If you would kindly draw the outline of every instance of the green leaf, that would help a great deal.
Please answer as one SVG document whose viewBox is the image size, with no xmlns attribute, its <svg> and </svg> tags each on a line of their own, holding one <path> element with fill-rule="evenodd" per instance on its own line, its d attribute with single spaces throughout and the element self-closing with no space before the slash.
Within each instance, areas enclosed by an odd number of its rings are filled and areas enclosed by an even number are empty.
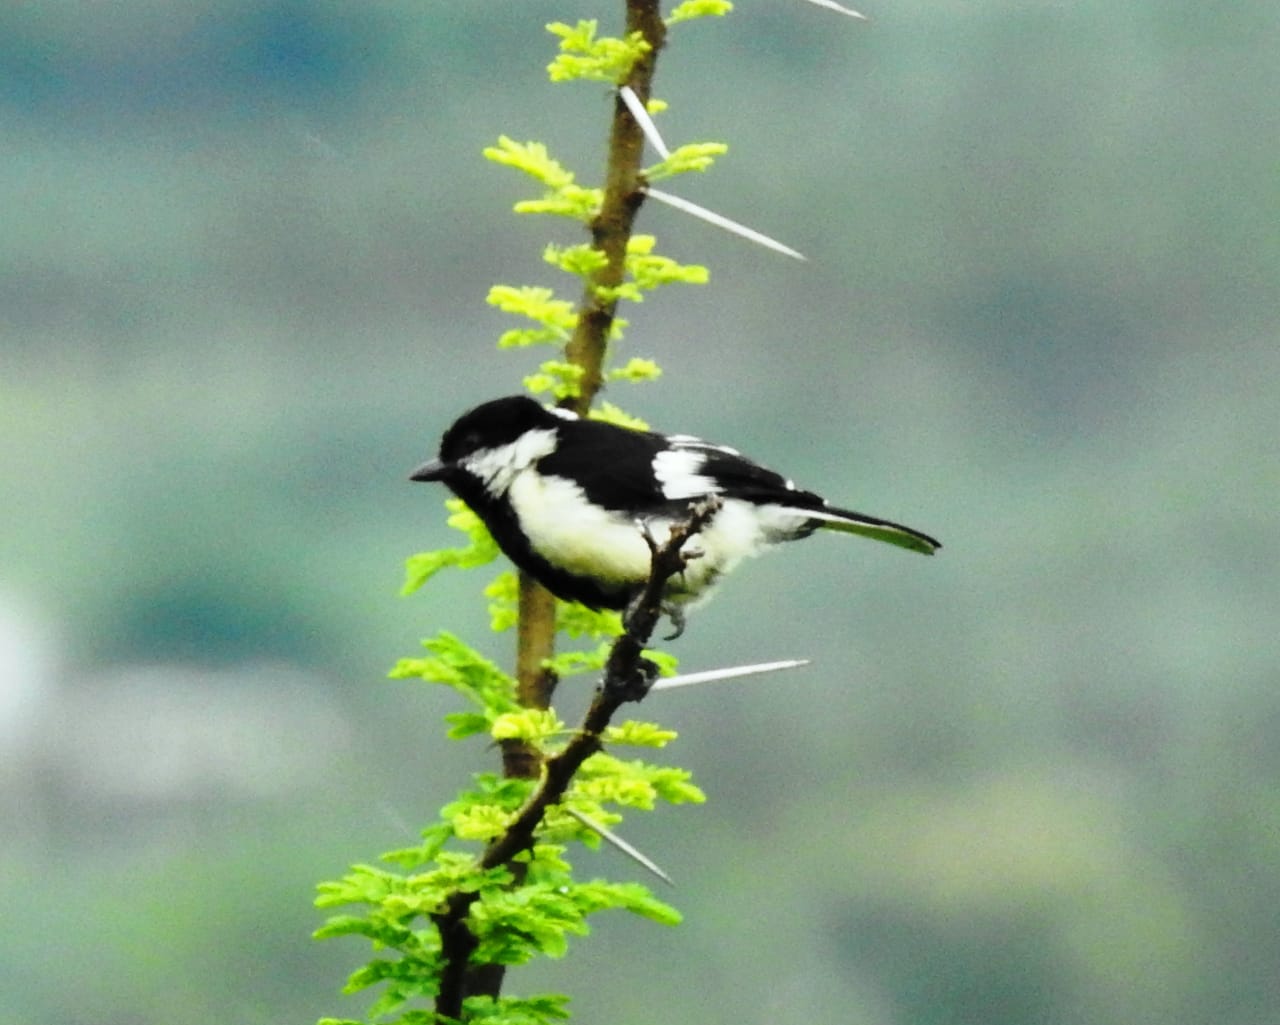
<svg viewBox="0 0 1280 1025">
<path fill-rule="evenodd" d="M 677 657 L 669 653 L 652 649 L 644 649 L 643 655 L 657 666 L 659 675 L 666 677 L 675 675 L 679 665 L 679 661 Z"/>
<path fill-rule="evenodd" d="M 619 724 L 609 726 L 604 733 L 605 744 L 663 748 L 679 735 L 674 731 L 662 728 L 655 723 L 629 720 Z"/>
<path fill-rule="evenodd" d="M 463 1002 L 464 1020 L 470 1025 L 547 1025 L 551 1022 L 565 1020 L 570 1017 L 567 1007 L 570 997 L 560 994 L 544 994 L 524 997 L 502 996 L 496 998 L 488 996 L 469 996 Z"/>
<path fill-rule="evenodd" d="M 315 905 L 322 908 L 351 903 L 378 903 L 389 895 L 399 878 L 384 870 L 367 864 L 356 864 L 341 880 L 321 883 L 317 888 L 319 894 L 315 900 Z"/>
<path fill-rule="evenodd" d="M 615 286 L 611 286 L 599 284 L 592 286 L 591 291 L 596 298 L 603 303 L 614 303 L 622 301 L 639 303 L 643 301 L 643 293 L 637 284 L 630 281 L 625 281 Z"/>
<path fill-rule="evenodd" d="M 651 765 L 639 760 L 624 761 L 603 752 L 592 755 L 584 762 L 571 788 L 571 795 L 579 795 L 602 802 L 610 802 L 651 811 L 658 799 L 673 803 L 703 803 L 706 796 L 691 781 L 691 774 L 685 770 Z"/>
<path fill-rule="evenodd" d="M 733 4 L 727 0 L 682 0 L 665 19 L 666 25 L 671 26 L 682 22 L 710 16 L 724 16 L 733 10 Z"/>
<path fill-rule="evenodd" d="M 491 728 L 491 734 L 496 741 L 516 739 L 538 744 L 564 732 L 566 727 L 552 709 L 523 708 L 522 709 L 505 713 L 496 717 Z"/>
<path fill-rule="evenodd" d="M 570 934 L 584 934 L 589 931 L 584 921 L 585 915 L 573 898 L 572 889 L 525 882 L 519 889 L 487 892 L 470 906 L 468 924 L 479 943 L 472 959 L 482 963 L 521 964 L 538 954 L 554 957 L 564 956 Z"/>
<path fill-rule="evenodd" d="M 535 344 L 561 344 L 571 337 L 577 322 L 577 314 L 572 303 L 554 298 L 554 291 L 548 288 L 528 286 L 519 287 L 496 285 L 491 288 L 486 301 L 504 312 L 528 318 L 542 326 L 535 329 L 512 330 L 505 333 L 499 339 L 499 348 L 520 347 Z"/>
<path fill-rule="evenodd" d="M 642 58 L 651 48 L 640 32 L 633 32 L 624 39 L 595 36 L 598 24 L 595 20 L 583 20 L 572 26 L 559 22 L 546 25 L 547 30 L 560 38 L 560 52 L 547 68 L 551 82 L 569 81 L 583 79 L 608 82 L 617 85 L 625 81 L 636 61 Z"/>
<path fill-rule="evenodd" d="M 608 902 L 607 906 L 624 909 L 665 925 L 678 925 L 682 920 L 682 916 L 675 908 L 655 898 L 647 888 L 637 883 L 611 883 L 600 881 L 595 881 L 589 884 L 584 884 L 584 889 L 589 888 L 592 896 L 599 900 Z"/>
<path fill-rule="evenodd" d="M 591 418 L 636 430 L 645 431 L 649 430 L 648 422 L 626 413 L 615 405 L 607 401 L 602 401 L 588 413 Z"/>
<path fill-rule="evenodd" d="M 550 190 L 559 191 L 573 184 L 575 176 L 552 157 L 544 144 L 536 142 L 520 143 L 506 136 L 500 136 L 497 147 L 489 147 L 483 150 L 483 155 L 491 161 L 520 170 L 544 184 Z"/>
<path fill-rule="evenodd" d="M 605 641 L 593 650 L 560 652 L 545 661 L 544 665 L 559 677 L 564 678 L 585 673 L 600 672 L 606 663 L 612 645 L 612 641 Z"/>
<path fill-rule="evenodd" d="M 682 265 L 671 259 L 653 253 L 656 240 L 652 235 L 636 235 L 629 240 L 625 260 L 626 270 L 639 289 L 650 290 L 669 283 L 704 284 L 709 280 L 709 271 L 701 265 Z"/>
<path fill-rule="evenodd" d="M 403 978 L 406 970 L 405 962 L 374 959 L 354 972 L 348 979 L 342 990 L 346 993 L 353 993 L 381 982 Z"/>
<path fill-rule="evenodd" d="M 659 365 L 653 360 L 633 357 L 624 366 L 611 369 L 606 376 L 611 380 L 627 380 L 635 382 L 654 380 L 661 376 L 662 371 Z"/>
<path fill-rule="evenodd" d="M 449 497 L 444 504 L 450 512 L 447 522 L 450 527 L 467 535 L 469 544 L 461 547 L 435 550 L 413 555 L 406 562 L 406 578 L 401 590 L 401 595 L 409 595 L 421 588 L 428 580 L 442 569 L 454 567 L 469 568 L 486 564 L 497 558 L 499 550 L 482 521 L 459 499 Z"/>
<path fill-rule="evenodd" d="M 400 592 L 402 596 L 410 595 L 418 590 L 439 571 L 448 568 L 470 568 L 486 564 L 495 560 L 500 552 L 497 546 L 491 539 L 482 543 L 458 548 L 436 550 L 413 555 L 406 560 L 405 579 Z"/>
<path fill-rule="evenodd" d="M 523 382 L 527 390 L 534 394 L 549 392 L 558 400 L 578 396 L 580 388 L 580 382 L 585 370 L 578 365 L 564 361 L 554 360 L 543 362 L 540 367 L 540 372 L 525 377 Z"/>
<path fill-rule="evenodd" d="M 496 714 L 519 707 L 515 699 L 516 685 L 514 679 L 455 635 L 443 630 L 435 637 L 426 639 L 421 643 L 431 654 L 424 658 L 408 658 L 399 660 L 389 675 L 396 679 L 415 678 L 448 686 L 471 701 L 487 714 Z"/>
<path fill-rule="evenodd" d="M 550 843 L 540 838 L 531 851 L 527 851 L 524 856 L 528 866 L 528 879 L 533 882 L 541 882 L 553 885 L 562 885 L 569 880 L 571 873 L 571 865 L 561 857 L 567 848 L 562 844 Z M 572 821 L 577 821 L 561 812 L 560 817 Z"/>
<path fill-rule="evenodd" d="M 494 773 L 477 773 L 473 778 L 474 789 L 464 791 L 442 809 L 442 817 L 448 820 L 474 807 L 485 806 L 497 807 L 507 813 L 513 813 L 522 806 L 534 785 L 533 780 L 503 777 Z"/>
<path fill-rule="evenodd" d="M 445 714 L 444 718 L 450 727 L 446 735 L 451 739 L 462 739 L 489 731 L 492 720 L 490 715 L 478 712 L 453 712 Z"/>
<path fill-rule="evenodd" d="M 423 843 L 412 847 L 398 849 L 383 853 L 380 857 L 383 861 L 395 864 L 405 869 L 412 869 L 433 862 L 454 833 L 449 823 L 437 823 L 422 830 Z"/>
<path fill-rule="evenodd" d="M 484 593 L 489 602 L 490 626 L 495 633 L 503 632 L 512 628 L 518 624 L 519 583 L 517 575 L 512 571 L 504 571 L 486 586 Z"/>
<path fill-rule="evenodd" d="M 595 638 L 615 638 L 622 633 L 621 614 L 615 611 L 609 610 L 592 610 L 580 604 L 560 602 L 557 606 L 556 628 L 558 632 L 563 632 L 574 638 L 585 636 Z"/>
<path fill-rule="evenodd" d="M 544 250 L 543 259 L 561 270 L 587 280 L 608 265 L 608 258 L 605 253 L 585 243 L 573 246 L 565 247 L 549 244 Z"/>
<path fill-rule="evenodd" d="M 703 173 L 712 166 L 717 158 L 728 152 L 728 145 L 716 142 L 690 143 L 679 146 L 660 162 L 644 169 L 642 173 L 647 181 L 654 182 L 677 175 L 693 172 Z"/>
<path fill-rule="evenodd" d="M 366 918 L 354 915 L 339 915 L 327 919 L 324 925 L 312 933 L 313 938 L 319 939 L 350 935 L 361 935 L 374 939 L 379 931 L 377 927 Z"/>
<path fill-rule="evenodd" d="M 603 191 L 598 188 L 588 188 L 576 184 L 574 175 L 551 157 L 545 145 L 535 142 L 521 143 L 504 136 L 499 139 L 498 146 L 484 149 L 484 156 L 491 161 L 520 170 L 544 185 L 547 191 L 540 199 L 518 201 L 513 208 L 519 213 L 548 213 L 564 215 L 585 222 L 595 216 L 603 201 Z"/>
<path fill-rule="evenodd" d="M 543 824 L 539 829 L 538 836 L 541 841 L 565 844 L 576 841 L 591 849 L 599 848 L 602 839 L 599 833 L 570 813 L 570 809 L 607 828 L 623 821 L 623 816 L 617 812 L 603 807 L 597 802 L 576 794 L 571 798 L 566 798 L 562 804 L 549 808 Z M 572 881 L 567 874 L 569 866 L 565 864 L 565 876 L 556 881 L 561 885 Z M 538 877 L 541 881 L 553 881 L 545 874 Z"/>
<path fill-rule="evenodd" d="M 538 199 L 517 201 L 513 206 L 513 211 L 522 214 L 545 214 L 563 216 L 584 223 L 592 221 L 598 213 L 603 203 L 603 190 L 572 185 Z"/>
<path fill-rule="evenodd" d="M 488 805 L 468 808 L 455 815 L 451 821 L 455 835 L 461 840 L 490 841 L 504 832 L 511 820 L 511 815 L 499 808 Z"/>
</svg>

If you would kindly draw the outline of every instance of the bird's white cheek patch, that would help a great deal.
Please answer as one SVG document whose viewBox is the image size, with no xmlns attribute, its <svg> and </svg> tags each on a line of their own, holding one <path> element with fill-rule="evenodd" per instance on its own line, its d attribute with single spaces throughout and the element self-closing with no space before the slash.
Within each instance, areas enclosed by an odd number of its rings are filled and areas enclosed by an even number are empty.
<svg viewBox="0 0 1280 1025">
<path fill-rule="evenodd" d="M 610 581 L 634 583 L 646 579 L 650 568 L 650 552 L 634 522 L 590 504 L 581 489 L 572 481 L 527 470 L 514 475 L 507 495 L 533 549 L 550 563 L 578 575 L 600 577 Z"/>
<path fill-rule="evenodd" d="M 554 451 L 556 444 L 555 432 L 548 429 L 528 431 L 512 443 L 479 450 L 466 458 L 462 463 L 466 469 L 484 482 L 487 490 L 495 497 L 499 497 L 509 489 L 517 474 L 529 467 L 532 463 Z"/>
</svg>

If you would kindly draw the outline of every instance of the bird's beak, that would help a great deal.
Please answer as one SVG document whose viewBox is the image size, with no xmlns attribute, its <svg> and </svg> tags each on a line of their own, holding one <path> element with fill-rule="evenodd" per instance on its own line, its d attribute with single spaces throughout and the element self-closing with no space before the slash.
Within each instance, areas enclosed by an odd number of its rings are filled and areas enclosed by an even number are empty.
<svg viewBox="0 0 1280 1025">
<path fill-rule="evenodd" d="M 442 480 L 451 467 L 439 459 L 433 459 L 424 463 L 413 471 L 408 478 L 412 481 L 429 482 Z"/>
</svg>

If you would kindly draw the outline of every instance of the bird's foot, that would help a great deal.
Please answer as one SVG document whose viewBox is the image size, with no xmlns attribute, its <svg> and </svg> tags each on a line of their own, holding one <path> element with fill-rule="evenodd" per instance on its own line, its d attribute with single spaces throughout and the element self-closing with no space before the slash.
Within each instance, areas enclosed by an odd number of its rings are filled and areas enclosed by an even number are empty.
<svg viewBox="0 0 1280 1025">
<path fill-rule="evenodd" d="M 664 602 L 660 608 L 667 617 L 675 631 L 662 639 L 666 641 L 672 641 L 682 636 L 686 626 L 686 619 L 683 607 L 673 602 Z"/>
<path fill-rule="evenodd" d="M 606 685 L 612 693 L 623 701 L 641 701 L 647 694 L 658 677 L 660 671 L 658 665 L 650 659 L 640 657 L 637 661 L 635 671 L 630 676 L 608 680 Z"/>
<path fill-rule="evenodd" d="M 659 606 L 660 613 L 667 617 L 674 629 L 673 633 L 662 639 L 666 641 L 671 641 L 680 637 L 684 632 L 687 622 L 683 607 L 679 604 L 671 601 L 662 601 Z M 642 608 L 643 600 L 643 594 L 636 597 L 623 613 L 622 618 L 624 628 L 630 631 L 635 618 Z"/>
</svg>

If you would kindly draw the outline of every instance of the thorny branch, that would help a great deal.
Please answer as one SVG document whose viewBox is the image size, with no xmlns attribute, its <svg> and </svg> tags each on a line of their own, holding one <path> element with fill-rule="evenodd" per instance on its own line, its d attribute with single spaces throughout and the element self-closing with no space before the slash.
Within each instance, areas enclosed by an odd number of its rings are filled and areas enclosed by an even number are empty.
<svg viewBox="0 0 1280 1025">
<path fill-rule="evenodd" d="M 642 700 L 655 677 L 655 667 L 642 654 L 664 610 L 662 597 L 668 580 L 682 572 L 691 555 L 681 551 L 686 542 L 700 531 L 720 507 L 720 499 L 711 497 L 691 506 L 686 519 L 673 526 L 665 543 L 651 542 L 652 560 L 649 581 L 624 618 L 625 631 L 614 643 L 599 687 L 576 735 L 560 753 L 545 762 L 541 783 L 501 836 L 492 841 L 481 856 L 479 865 L 483 870 L 511 864 L 516 856 L 532 847 L 536 832 L 550 807 L 562 799 L 584 760 L 603 749 L 602 734 L 617 711 L 625 702 Z M 465 921 L 478 894 L 456 890 L 447 901 L 444 910 L 432 916 L 441 938 L 443 967 L 436 1002 L 436 1015 L 460 1019 L 464 997 L 478 988 L 469 973 L 469 960 L 478 942 Z"/>
<path fill-rule="evenodd" d="M 608 148 L 602 208 L 590 225 L 593 246 L 606 255 L 606 263 L 588 284 L 579 303 L 577 325 L 564 353 L 567 360 L 582 369 L 578 396 L 567 404 L 584 416 L 603 382 L 603 369 L 618 300 L 602 298 L 601 289 L 615 288 L 624 280 L 626 250 L 644 194 L 641 174 L 644 132 L 619 95 L 615 102 Z M 517 699 L 523 707 L 547 708 L 559 679 L 546 665 L 554 653 L 556 629 L 556 599 L 527 573 L 519 574 L 519 607 L 516 664 Z M 658 0 L 625 0 L 627 33 L 639 32 L 650 48 L 632 67 L 625 82 L 644 103 L 649 99 L 659 51 L 664 44 L 666 29 Z M 501 742 L 504 776 L 511 778 L 537 778 L 541 767 L 539 753 L 525 741 L 513 739 Z M 497 996 L 502 984 L 503 966 L 493 964 L 466 978 L 459 973 L 451 984 L 458 991 L 444 1002 L 459 1009 L 464 990 Z M 445 914 L 460 923 L 466 914 L 470 900 L 450 909 Z M 458 961 L 462 973 L 471 950 Z M 447 993 L 442 983 L 441 1000 Z M 517 878 L 522 867 L 516 864 Z"/>
<path fill-rule="evenodd" d="M 616 312 L 617 299 L 604 299 L 599 289 L 616 288 L 624 280 L 626 249 L 644 196 L 641 172 L 644 143 L 644 132 L 619 95 L 615 100 L 608 150 L 602 207 L 590 226 L 593 246 L 605 254 L 607 261 L 588 284 L 579 303 L 576 329 L 565 350 L 566 360 L 582 369 L 578 397 L 564 403 L 585 416 L 602 384 L 606 351 Z M 555 604 L 552 595 L 526 574 L 520 574 L 520 631 L 517 648 L 517 675 L 520 703 L 529 707 L 548 707 L 557 679 L 543 668 L 554 652 Z M 650 99 L 658 54 L 665 42 L 666 28 L 658 0 L 626 0 L 626 33 L 640 32 L 650 48 L 632 67 L 625 82 L 643 103 Z M 527 775 L 537 771 L 527 750 L 504 747 L 504 770 L 507 775 Z"/>
</svg>

